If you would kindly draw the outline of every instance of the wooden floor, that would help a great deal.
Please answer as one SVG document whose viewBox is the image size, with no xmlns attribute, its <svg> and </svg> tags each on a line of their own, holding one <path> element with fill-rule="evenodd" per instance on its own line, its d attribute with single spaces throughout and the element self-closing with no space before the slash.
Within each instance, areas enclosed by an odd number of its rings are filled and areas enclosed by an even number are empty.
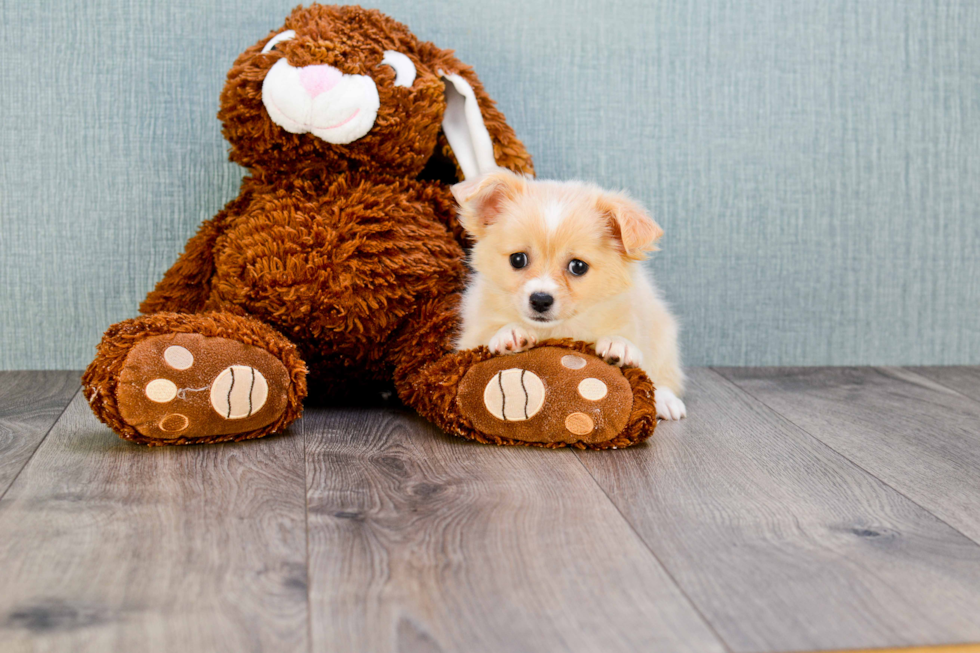
<svg viewBox="0 0 980 653">
<path fill-rule="evenodd" d="M 312 409 L 284 435 L 243 444 L 149 449 L 123 442 L 94 420 L 71 372 L 0 373 L 0 651 L 438 651 L 763 652 L 920 646 L 980 642 L 980 368 L 692 369 L 687 421 L 661 425 L 649 444 L 621 451 L 588 452 L 489 447 L 449 438 L 402 408 Z"/>
</svg>

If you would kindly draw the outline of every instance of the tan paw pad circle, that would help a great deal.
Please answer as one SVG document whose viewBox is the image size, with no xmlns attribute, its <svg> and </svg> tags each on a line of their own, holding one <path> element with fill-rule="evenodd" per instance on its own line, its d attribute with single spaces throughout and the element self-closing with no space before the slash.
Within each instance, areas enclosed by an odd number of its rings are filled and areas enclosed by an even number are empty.
<svg viewBox="0 0 980 653">
<path fill-rule="evenodd" d="M 184 430 L 189 424 L 189 419 L 184 415 L 176 413 L 166 415 L 160 422 L 159 426 L 163 431 L 174 432 Z"/>
<path fill-rule="evenodd" d="M 586 360 L 581 357 L 573 355 L 566 355 L 561 358 L 561 364 L 568 369 L 580 369 L 584 368 L 586 364 Z"/>
<path fill-rule="evenodd" d="M 484 403 L 489 413 L 498 419 L 506 421 L 523 421 L 529 419 L 539 412 L 544 403 L 545 389 L 541 379 L 534 373 L 523 369 L 513 368 L 497 372 L 487 384 L 484 391 Z"/>
<path fill-rule="evenodd" d="M 598 379 L 590 377 L 582 380 L 578 385 L 578 393 L 585 399 L 591 401 L 598 401 L 602 399 L 607 395 L 608 389 L 605 383 Z"/>
<path fill-rule="evenodd" d="M 578 436 L 583 436 L 591 433 L 595 426 L 592 418 L 584 413 L 579 412 L 575 412 L 568 415 L 565 420 L 565 426 L 568 431 Z"/>
<path fill-rule="evenodd" d="M 252 367 L 244 365 L 232 365 L 221 372 L 212 384 L 210 394 L 210 401 L 213 408 L 218 414 L 227 419 L 240 419 L 249 417 L 262 408 L 268 397 L 268 385 L 266 379 L 259 371 Z"/>
<path fill-rule="evenodd" d="M 177 387 L 172 381 L 165 379 L 159 378 L 151 381 L 145 386 L 145 395 L 152 401 L 159 403 L 166 403 L 171 401 L 177 396 Z"/>
<path fill-rule="evenodd" d="M 190 368 L 194 362 L 193 354 L 187 349 L 181 346 L 175 345 L 169 347 L 164 351 L 163 356 L 166 363 L 171 367 L 178 370 L 184 370 Z"/>
</svg>

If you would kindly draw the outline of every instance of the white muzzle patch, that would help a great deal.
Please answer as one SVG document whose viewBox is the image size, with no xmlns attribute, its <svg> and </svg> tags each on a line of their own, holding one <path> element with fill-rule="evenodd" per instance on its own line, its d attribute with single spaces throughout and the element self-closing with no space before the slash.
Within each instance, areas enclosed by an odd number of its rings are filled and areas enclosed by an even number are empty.
<svg viewBox="0 0 980 653">
<path fill-rule="evenodd" d="M 560 286 L 548 275 L 543 275 L 531 279 L 524 283 L 518 296 L 518 309 L 523 317 L 538 325 L 557 322 L 553 316 L 558 314 L 561 308 L 559 299 L 554 295 Z M 544 293 L 552 296 L 554 302 L 545 312 L 538 312 L 532 308 L 530 300 L 535 293 Z"/>
<path fill-rule="evenodd" d="M 318 65 L 294 68 L 283 58 L 273 65 L 265 77 L 262 88 L 262 101 L 271 119 L 288 132 L 296 134 L 310 133 L 331 144 L 348 144 L 367 134 L 373 126 L 380 106 L 380 100 L 374 80 L 366 75 L 347 75 L 328 65 Z"/>
</svg>

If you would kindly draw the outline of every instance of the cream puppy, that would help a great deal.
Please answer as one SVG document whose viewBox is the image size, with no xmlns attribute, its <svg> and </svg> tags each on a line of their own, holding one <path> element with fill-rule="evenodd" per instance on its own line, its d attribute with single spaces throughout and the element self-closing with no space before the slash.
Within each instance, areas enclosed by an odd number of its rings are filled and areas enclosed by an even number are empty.
<svg viewBox="0 0 980 653">
<path fill-rule="evenodd" d="M 681 398 L 684 382 L 677 343 L 678 325 L 640 262 L 663 232 L 644 210 L 623 194 L 604 191 L 594 185 L 577 182 L 538 181 L 501 170 L 451 187 L 460 208 L 460 223 L 475 240 L 470 261 L 473 272 L 462 302 L 462 330 L 456 345 L 460 350 L 486 344 L 495 353 L 518 353 L 545 339 L 567 337 L 594 343 L 598 355 L 610 364 L 641 367 L 655 383 L 657 416 L 675 421 L 687 415 Z"/>
</svg>

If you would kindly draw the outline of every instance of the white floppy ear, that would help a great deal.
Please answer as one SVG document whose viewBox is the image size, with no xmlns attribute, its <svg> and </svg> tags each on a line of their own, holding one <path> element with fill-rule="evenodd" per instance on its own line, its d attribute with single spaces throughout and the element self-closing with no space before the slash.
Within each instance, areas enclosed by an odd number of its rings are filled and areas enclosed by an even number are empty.
<svg viewBox="0 0 980 653">
<path fill-rule="evenodd" d="M 469 83 L 458 74 L 448 74 L 439 70 L 439 74 L 445 81 L 445 91 L 446 107 L 441 127 L 453 151 L 465 179 L 471 179 L 499 170 L 494 157 L 492 139 L 485 125 L 475 93 Z"/>
</svg>

